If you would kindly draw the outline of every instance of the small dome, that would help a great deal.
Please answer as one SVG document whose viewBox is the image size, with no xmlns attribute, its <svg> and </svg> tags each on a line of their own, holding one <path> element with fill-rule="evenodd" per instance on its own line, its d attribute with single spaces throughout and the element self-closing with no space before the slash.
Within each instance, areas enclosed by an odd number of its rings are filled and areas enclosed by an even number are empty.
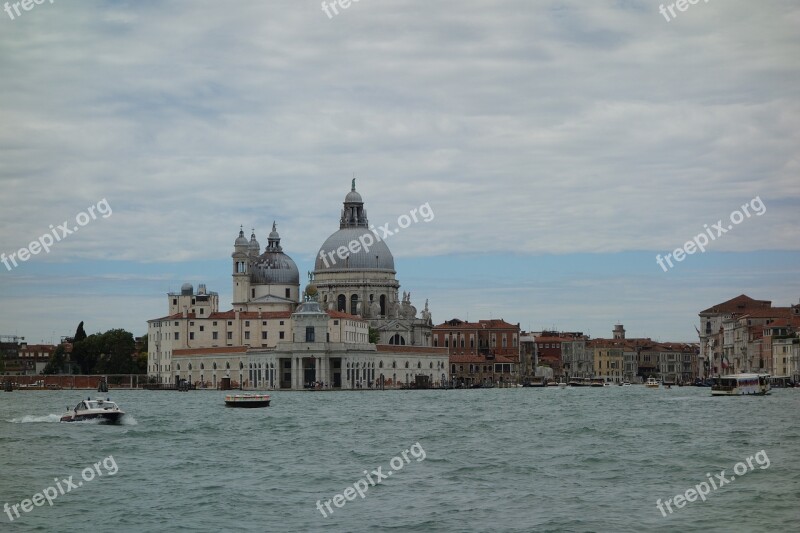
<svg viewBox="0 0 800 533">
<path fill-rule="evenodd" d="M 193 286 L 192 284 L 187 282 L 188 283 L 184 283 L 181 287 L 181 294 L 184 295 L 189 295 L 193 294 Z"/>
<path fill-rule="evenodd" d="M 345 203 L 359 203 L 363 204 L 363 200 L 361 196 L 357 191 L 353 190 L 354 191 L 351 191 L 347 194 L 345 199 Z"/>
<path fill-rule="evenodd" d="M 243 229 L 240 228 L 240 231 L 238 236 L 235 242 L 235 246 L 247 246 L 250 244 L 244 234 Z"/>
<path fill-rule="evenodd" d="M 255 234 L 253 229 L 249 243 L 249 248 L 253 250 L 260 250 L 260 245 L 256 238 Z"/>
</svg>

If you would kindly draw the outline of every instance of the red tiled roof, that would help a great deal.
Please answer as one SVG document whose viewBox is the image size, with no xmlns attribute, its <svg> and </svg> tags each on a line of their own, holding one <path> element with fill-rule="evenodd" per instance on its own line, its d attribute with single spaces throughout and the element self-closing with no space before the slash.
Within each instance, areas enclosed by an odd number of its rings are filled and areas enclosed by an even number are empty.
<svg viewBox="0 0 800 533">
<path fill-rule="evenodd" d="M 734 298 L 711 307 L 699 313 L 700 314 L 733 313 L 743 313 L 755 308 L 769 308 L 771 305 L 771 301 L 759 300 L 755 300 L 746 295 L 742 294 Z"/>
<path fill-rule="evenodd" d="M 740 318 L 788 318 L 793 315 L 791 307 L 773 307 L 771 308 L 750 310 L 740 316 Z"/>
<path fill-rule="evenodd" d="M 503 319 L 480 320 L 477 322 L 472 322 L 462 321 L 459 319 L 453 319 L 449 320 L 433 327 L 434 331 L 439 330 L 466 329 L 514 329 L 519 330 L 519 326 L 505 322 Z M 459 322 L 455 324 L 451 324 L 452 320 Z"/>
</svg>

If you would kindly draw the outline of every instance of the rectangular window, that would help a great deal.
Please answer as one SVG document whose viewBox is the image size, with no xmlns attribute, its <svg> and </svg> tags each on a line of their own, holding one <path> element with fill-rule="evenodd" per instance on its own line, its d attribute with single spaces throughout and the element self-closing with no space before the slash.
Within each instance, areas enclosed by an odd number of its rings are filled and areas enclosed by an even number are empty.
<svg viewBox="0 0 800 533">
<path fill-rule="evenodd" d="M 266 331 L 262 331 L 262 340 L 266 340 L 267 338 L 267 333 Z"/>
<path fill-rule="evenodd" d="M 215 331 L 213 332 L 212 333 L 212 339 L 214 340 L 218 340 L 218 333 L 219 332 Z"/>
<path fill-rule="evenodd" d="M 266 321 L 262 321 L 262 326 L 267 326 L 267 322 Z"/>
<path fill-rule="evenodd" d="M 204 331 L 204 326 L 200 326 L 199 329 L 201 332 Z"/>
<path fill-rule="evenodd" d="M 306 342 L 315 342 L 315 334 L 314 327 L 312 326 L 307 326 L 306 329 Z"/>
<path fill-rule="evenodd" d="M 285 335 L 283 331 L 279 332 L 279 339 L 284 339 Z"/>
<path fill-rule="evenodd" d="M 249 321 L 245 321 L 245 327 L 250 327 L 250 321 L 248 320 Z"/>
<path fill-rule="evenodd" d="M 179 340 L 179 332 L 174 332 L 174 340 Z"/>
<path fill-rule="evenodd" d="M 245 340 L 249 340 L 250 338 L 250 332 L 245 330 L 244 335 Z"/>
<path fill-rule="evenodd" d="M 335 325 L 339 325 L 339 320 L 334 320 L 333 323 Z"/>
<path fill-rule="evenodd" d="M 227 332 L 227 340 L 232 340 L 232 332 Z"/>
<path fill-rule="evenodd" d="M 283 326 L 284 325 L 284 321 L 281 321 L 280 320 L 279 325 Z"/>
<path fill-rule="evenodd" d="M 213 321 L 213 325 L 212 323 L 213 326 L 217 326 L 217 321 Z"/>
<path fill-rule="evenodd" d="M 285 291 L 285 296 L 286 298 L 290 298 L 291 297 L 291 293 L 289 288 L 286 288 Z"/>
<path fill-rule="evenodd" d="M 189 332 L 189 338 L 190 340 L 194 340 L 194 332 Z"/>
<path fill-rule="evenodd" d="M 200 314 L 203 315 L 204 315 L 204 308 L 201 308 L 200 310 Z"/>
<path fill-rule="evenodd" d="M 232 321 L 228 321 L 227 324 L 228 326 L 232 326 Z"/>
<path fill-rule="evenodd" d="M 173 306 L 174 305 L 177 305 L 177 300 L 175 297 L 172 301 Z"/>
</svg>

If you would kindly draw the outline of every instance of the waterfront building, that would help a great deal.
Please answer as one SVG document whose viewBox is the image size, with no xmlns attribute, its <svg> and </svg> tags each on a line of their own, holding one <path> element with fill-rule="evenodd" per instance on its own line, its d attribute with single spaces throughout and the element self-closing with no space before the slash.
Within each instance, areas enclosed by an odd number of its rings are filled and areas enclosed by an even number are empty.
<svg viewBox="0 0 800 533">
<path fill-rule="evenodd" d="M 614 382 L 621 382 L 624 378 L 624 349 L 625 345 L 624 336 L 622 338 L 608 339 L 595 339 L 588 341 L 587 350 L 592 351 L 593 369 L 593 377 L 597 378 L 601 378 L 605 381 Z"/>
<path fill-rule="evenodd" d="M 588 337 L 583 335 L 565 336 L 562 333 L 563 339 L 561 342 L 561 362 L 564 376 L 568 379 L 573 377 L 584 378 L 590 378 L 594 376 L 593 349 L 587 349 Z"/>
<path fill-rule="evenodd" d="M 535 338 L 535 334 L 528 332 L 520 332 L 519 343 L 519 371 L 520 379 L 524 380 L 528 380 L 537 375 L 536 373 L 538 365 L 538 352 L 536 348 Z"/>
<path fill-rule="evenodd" d="M 450 370 L 453 378 L 459 383 L 466 385 L 516 382 L 518 378 L 520 326 L 508 323 L 501 319 L 481 320 L 477 322 L 467 322 L 455 318 L 433 327 L 433 346 L 447 349 L 449 354 Z"/>
<path fill-rule="evenodd" d="M 773 361 L 769 341 L 763 341 L 764 327 L 778 320 L 800 316 L 800 304 L 787 307 L 772 307 L 772 302 L 765 300 L 755 300 L 743 294 L 728 301 L 718 304 L 699 313 L 700 325 L 698 332 L 700 339 L 699 369 L 703 377 L 743 372 L 769 372 Z"/>
<path fill-rule="evenodd" d="M 186 282 L 179 293 L 168 293 L 168 315 L 148 321 L 148 375 L 166 385 L 184 380 L 205 387 L 219 387 L 223 377 L 244 388 L 269 388 L 300 389 L 321 383 L 327 388 L 431 386 L 450 381 L 447 349 L 431 347 L 432 318 L 427 303 L 419 318 L 408 293 L 398 298 L 399 283 L 395 277 L 393 256 L 384 242 L 376 241 L 369 256 L 354 251 L 340 261 L 337 254 L 342 239 L 370 234 L 365 208 L 354 183 L 344 202 L 339 231 L 325 241 L 318 256 L 317 266 L 301 296 L 298 268 L 292 258 L 284 254 L 275 222 L 263 253 L 253 231 L 248 241 L 241 228 L 232 255 L 233 309 L 220 312 L 218 295 L 201 284 L 195 293 L 193 285 Z M 379 338 L 377 343 L 370 342 L 371 328 Z M 370 263 L 371 254 L 376 256 L 375 263 Z"/>
<path fill-rule="evenodd" d="M 30 375 L 39 374 L 47 364 L 56 347 L 51 345 L 41 344 L 27 344 L 24 337 L 19 337 L 15 335 L 0 335 L 0 375 Z"/>
</svg>

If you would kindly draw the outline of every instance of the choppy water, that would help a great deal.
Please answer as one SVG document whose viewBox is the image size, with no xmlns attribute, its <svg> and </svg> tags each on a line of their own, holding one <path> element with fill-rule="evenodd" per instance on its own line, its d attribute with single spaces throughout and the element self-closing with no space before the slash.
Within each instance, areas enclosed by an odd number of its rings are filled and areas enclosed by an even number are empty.
<svg viewBox="0 0 800 533">
<path fill-rule="evenodd" d="M 97 469 L 104 474 L 10 522 L 6 513 L 0 514 L 0 531 L 169 531 L 179 527 L 189 531 L 315 531 L 325 527 L 337 531 L 796 531 L 800 496 L 800 390 L 780 390 L 765 398 L 711 398 L 709 389 L 679 388 L 655 391 L 638 386 L 595 389 L 505 389 L 450 391 L 275 392 L 270 409 L 225 409 L 222 392 L 188 392 L 112 391 L 111 396 L 131 415 L 122 426 L 57 423 L 65 405 L 74 405 L 87 391 L 0 392 L 0 505 L 17 503 L 71 475 L 77 483 L 84 469 L 112 455 L 117 473 L 101 464 Z M 680 494 L 724 469 L 729 478 L 734 465 L 762 450 L 767 454 L 771 466 L 754 470 L 664 518 L 654 503 Z M 391 470 L 390 461 L 418 441 L 425 453 L 424 461 L 413 458 L 393 475 L 324 518 L 315 506 L 365 477 L 364 470 Z"/>
</svg>

